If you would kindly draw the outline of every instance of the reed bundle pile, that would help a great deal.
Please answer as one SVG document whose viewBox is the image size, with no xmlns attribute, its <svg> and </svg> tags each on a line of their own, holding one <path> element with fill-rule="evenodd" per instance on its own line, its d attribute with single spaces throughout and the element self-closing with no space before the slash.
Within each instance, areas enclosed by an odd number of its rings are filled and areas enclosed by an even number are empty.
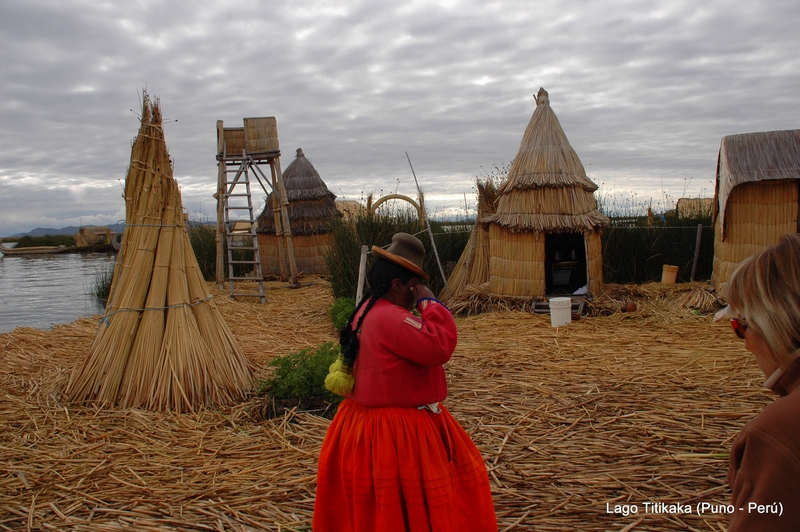
<svg viewBox="0 0 800 532">
<path fill-rule="evenodd" d="M 468 242 L 449 278 L 448 282 L 449 290 L 442 290 L 438 297 L 448 305 L 458 303 L 464 305 L 469 305 L 467 300 L 478 290 L 480 285 L 488 282 L 489 276 L 489 234 L 488 225 L 480 221 L 496 212 L 495 205 L 497 197 L 497 183 L 491 179 L 476 179 L 476 185 L 478 192 L 478 212 L 474 226 L 471 230 Z"/>
<path fill-rule="evenodd" d="M 133 146 L 125 188 L 126 224 L 106 311 L 86 359 L 76 366 L 65 388 L 65 395 L 71 401 L 180 412 L 192 411 L 201 405 L 226 404 L 242 398 L 254 380 L 245 356 L 215 305 L 200 272 L 185 226 L 180 192 L 174 179 L 163 133 L 160 107 L 144 95 L 140 130 Z"/>
<path fill-rule="evenodd" d="M 721 309 L 725 304 L 710 285 L 704 282 L 691 282 L 674 284 L 650 283 L 639 285 L 629 285 L 607 284 L 603 293 L 587 302 L 588 314 L 592 316 L 610 315 L 619 312 L 624 312 L 626 302 L 634 302 L 637 307 L 638 316 L 645 319 L 680 322 L 690 316 L 685 309 L 708 313 Z"/>
<path fill-rule="evenodd" d="M 639 308 L 662 306 L 664 311 L 645 315 L 645 311 L 582 319 L 566 327 L 550 328 L 549 317 L 507 310 L 458 319 L 459 345 L 447 368 L 449 395 L 445 403 L 479 447 L 487 464 L 500 531 L 726 530 L 728 516 L 720 514 L 691 515 L 644 513 L 644 502 L 727 503 L 731 497 L 725 481 L 729 446 L 743 425 L 773 399 L 760 387 L 763 375 L 727 325 L 655 301 Z M 79 355 L 91 345 L 97 322 L 86 319 L 50 330 L 20 329 L 0 335 L 0 446 L 5 474 L 0 477 L 0 529 L 103 530 L 309 530 L 314 497 L 317 456 L 329 422 L 320 417 L 290 410 L 281 418 L 255 423 L 248 412 L 256 397 L 239 405 L 182 414 L 59 403 L 57 392 Z M 290 290 L 268 282 L 270 306 L 219 299 L 219 309 L 254 362 L 257 378 L 267 377 L 266 363 L 273 357 L 336 338 L 326 314 L 331 299 L 325 283 Z M 626 516 L 606 512 L 607 505 L 638 504 L 639 514 Z M 225 295 L 211 286 L 213 295 Z"/>
</svg>

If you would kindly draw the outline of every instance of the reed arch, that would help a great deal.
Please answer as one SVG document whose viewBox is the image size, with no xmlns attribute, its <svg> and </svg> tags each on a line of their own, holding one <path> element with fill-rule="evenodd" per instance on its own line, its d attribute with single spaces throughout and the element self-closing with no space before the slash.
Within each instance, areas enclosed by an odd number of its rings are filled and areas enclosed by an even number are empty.
<svg viewBox="0 0 800 532">
<path fill-rule="evenodd" d="M 374 214 L 376 213 L 379 206 L 388 201 L 395 199 L 405 201 L 411 204 L 417 212 L 418 219 L 420 224 L 423 224 L 424 216 L 424 200 L 421 194 L 419 198 L 419 202 L 414 201 L 412 198 L 401 194 L 390 194 L 380 198 L 373 204 L 371 194 L 368 199 L 368 209 Z"/>
</svg>

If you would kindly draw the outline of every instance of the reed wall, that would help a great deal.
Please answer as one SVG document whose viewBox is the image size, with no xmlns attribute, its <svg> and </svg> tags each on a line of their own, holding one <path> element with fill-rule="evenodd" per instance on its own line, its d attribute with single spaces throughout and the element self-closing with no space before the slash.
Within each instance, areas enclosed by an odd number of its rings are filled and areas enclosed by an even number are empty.
<svg viewBox="0 0 800 532">
<path fill-rule="evenodd" d="M 244 136 L 246 140 L 246 148 L 248 153 L 261 153 L 279 150 L 277 123 L 275 117 L 257 117 L 253 118 L 244 118 Z"/>
<path fill-rule="evenodd" d="M 545 296 L 545 269 L 544 265 L 545 251 L 545 244 L 544 233 L 524 232 L 512 232 L 496 224 L 491 224 L 489 228 L 489 290 L 491 294 L 499 296 L 522 297 Z"/>
<path fill-rule="evenodd" d="M 715 238 L 712 283 L 720 294 L 724 296 L 727 282 L 733 272 L 742 260 L 778 242 L 783 234 L 797 232 L 798 228 L 798 180 L 785 180 L 783 181 L 766 181 L 745 183 L 734 188 L 729 195 L 724 219 L 725 229 L 725 240 L 722 239 L 722 216 L 717 217 L 715 228 Z"/>
<path fill-rule="evenodd" d="M 309 275 L 328 275 L 328 269 L 325 259 L 325 255 L 328 251 L 331 239 L 331 233 L 311 235 L 296 235 L 292 237 L 293 249 L 298 273 Z M 283 237 L 279 238 L 272 234 L 258 233 L 259 250 L 261 259 L 263 276 L 281 276 L 281 270 L 279 248 L 279 243 L 285 247 L 285 241 Z M 289 271 L 288 264 L 284 268 Z"/>
</svg>

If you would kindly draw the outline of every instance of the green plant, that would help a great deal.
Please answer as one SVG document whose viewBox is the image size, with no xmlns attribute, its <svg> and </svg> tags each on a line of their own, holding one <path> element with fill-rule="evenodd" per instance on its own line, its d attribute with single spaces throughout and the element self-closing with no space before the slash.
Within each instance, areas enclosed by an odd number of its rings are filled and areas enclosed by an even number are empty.
<svg viewBox="0 0 800 532">
<path fill-rule="evenodd" d="M 216 279 L 216 226 L 207 223 L 190 222 L 187 229 L 191 244 L 201 272 L 205 280 L 212 281 Z"/>
<path fill-rule="evenodd" d="M 73 236 L 61 235 L 46 235 L 42 236 L 24 236 L 19 239 L 16 248 L 43 246 L 58 246 L 62 245 L 66 247 L 75 247 L 75 242 Z"/>
<path fill-rule="evenodd" d="M 275 370 L 273 377 L 263 383 L 260 390 L 274 400 L 289 399 L 302 399 L 321 398 L 332 404 L 337 404 L 342 400 L 340 396 L 333 394 L 324 387 L 324 381 L 328 373 L 330 365 L 335 361 L 339 354 L 339 346 L 331 342 L 327 342 L 314 349 L 309 348 L 296 353 L 277 358 L 268 364 Z"/>
<path fill-rule="evenodd" d="M 93 282 L 92 293 L 98 300 L 104 303 L 107 302 L 110 293 L 115 267 L 115 262 L 109 262 L 104 265 L 104 269 L 97 271 Z"/>
<path fill-rule="evenodd" d="M 334 327 L 337 331 L 343 328 L 346 324 L 350 316 L 355 309 L 355 299 L 353 298 L 340 297 L 334 301 L 329 310 L 329 315 L 333 323 Z"/>
<path fill-rule="evenodd" d="M 91 295 L 97 298 L 100 302 L 104 303 L 108 301 L 108 297 L 111 293 L 111 284 L 114 279 L 114 269 L 116 266 L 116 261 L 112 262 L 108 262 L 103 265 L 103 269 L 98 269 L 95 273 L 91 288 L 84 286 L 84 290 L 86 290 L 87 295 Z"/>
</svg>

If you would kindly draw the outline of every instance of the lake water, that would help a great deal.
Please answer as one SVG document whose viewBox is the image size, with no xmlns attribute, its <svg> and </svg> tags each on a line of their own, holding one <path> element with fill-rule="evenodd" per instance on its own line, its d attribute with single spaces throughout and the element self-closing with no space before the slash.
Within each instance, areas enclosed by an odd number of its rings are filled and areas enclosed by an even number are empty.
<svg viewBox="0 0 800 532">
<path fill-rule="evenodd" d="M 46 329 L 58 324 L 69 323 L 81 317 L 103 313 L 104 307 L 93 294 L 95 281 L 98 275 L 113 266 L 116 254 L 106 253 L 63 253 L 53 255 L 31 256 L 1 256 L 0 261 L 0 332 L 6 332 L 20 326 L 25 326 Z"/>
</svg>

